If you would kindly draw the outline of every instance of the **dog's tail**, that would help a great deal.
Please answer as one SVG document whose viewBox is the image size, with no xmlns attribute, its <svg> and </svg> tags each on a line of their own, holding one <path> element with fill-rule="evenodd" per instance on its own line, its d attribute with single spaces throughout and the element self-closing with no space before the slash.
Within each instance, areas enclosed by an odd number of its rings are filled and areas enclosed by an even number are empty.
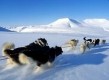
<svg viewBox="0 0 109 80">
<path fill-rule="evenodd" d="M 5 56 L 6 55 L 5 52 L 6 50 L 10 50 L 15 48 L 15 47 L 14 43 L 6 42 L 2 45 L 2 55 Z"/>
</svg>

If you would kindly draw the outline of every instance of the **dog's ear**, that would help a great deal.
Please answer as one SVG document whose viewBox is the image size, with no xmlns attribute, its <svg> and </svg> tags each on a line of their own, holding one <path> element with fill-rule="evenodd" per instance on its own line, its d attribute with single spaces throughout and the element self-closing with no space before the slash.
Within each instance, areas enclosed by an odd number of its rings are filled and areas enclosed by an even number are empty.
<svg viewBox="0 0 109 80">
<path fill-rule="evenodd" d="M 63 52 L 61 47 L 57 46 L 55 46 L 55 49 L 58 51 Z"/>
<path fill-rule="evenodd" d="M 55 46 L 55 49 L 59 48 L 57 47 L 59 46 Z"/>
<path fill-rule="evenodd" d="M 58 47 L 58 50 L 62 52 L 63 52 L 61 47 Z"/>
</svg>

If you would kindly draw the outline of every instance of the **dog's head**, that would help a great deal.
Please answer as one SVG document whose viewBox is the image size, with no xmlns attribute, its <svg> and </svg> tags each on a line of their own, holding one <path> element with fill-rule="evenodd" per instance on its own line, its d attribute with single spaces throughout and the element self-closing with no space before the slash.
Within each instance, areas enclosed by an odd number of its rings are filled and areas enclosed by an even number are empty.
<svg viewBox="0 0 109 80">
<path fill-rule="evenodd" d="M 63 53 L 61 52 L 63 52 L 61 47 L 55 46 L 54 50 L 55 48 L 55 55 L 58 56 L 61 54 Z"/>
<path fill-rule="evenodd" d="M 62 54 L 62 52 L 63 52 L 61 47 L 55 46 L 57 47 L 54 47 L 50 48 L 50 49 L 47 54 L 49 55 L 49 61 L 52 62 L 54 61 L 56 57 Z"/>
</svg>

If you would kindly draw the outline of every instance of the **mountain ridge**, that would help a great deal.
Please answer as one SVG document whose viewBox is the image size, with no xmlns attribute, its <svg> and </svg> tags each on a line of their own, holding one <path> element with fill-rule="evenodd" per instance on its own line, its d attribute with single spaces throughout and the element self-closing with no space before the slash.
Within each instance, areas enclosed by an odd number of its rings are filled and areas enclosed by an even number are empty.
<svg viewBox="0 0 109 80">
<path fill-rule="evenodd" d="M 71 28 L 76 28 L 82 26 L 82 24 L 79 22 L 73 19 L 70 19 L 70 18 L 61 18 L 61 19 L 57 19 L 57 20 L 47 25 L 37 25 L 37 26 L 24 26 L 24 28 L 21 26 L 20 27 L 16 27 L 16 28 L 9 29 L 13 31 L 17 31 L 17 32 L 28 32 L 29 31 L 30 32 L 30 31 L 33 31 L 34 32 L 36 31 L 37 32 L 37 31 L 40 31 L 41 32 L 41 30 L 44 31 L 45 29 L 49 31 L 50 30 L 53 31 L 53 29 L 55 29 L 61 31 L 61 28 L 63 32 L 63 29 L 71 29 Z M 48 29 L 50 29 L 48 30 Z M 33 30 L 32 30 L 33 29 Z"/>
<path fill-rule="evenodd" d="M 68 32 L 70 30 L 71 31 L 72 30 L 79 29 L 80 27 L 80 29 L 89 27 L 92 28 L 98 27 L 99 29 L 99 27 L 106 31 L 109 31 L 109 25 L 108 27 L 109 23 L 109 20 L 105 19 L 86 19 L 81 22 L 78 21 L 73 19 L 67 18 L 62 18 L 55 20 L 56 21 L 49 23 L 51 24 L 45 25 L 38 25 L 32 26 L 34 25 L 26 26 L 20 26 L 7 29 L 6 30 L 7 31 L 23 32 L 53 32 L 51 31 L 56 32 L 56 31 L 61 32 Z M 0 30 L 6 31 L 4 30 L 6 28 L 4 28 Z"/>
<path fill-rule="evenodd" d="M 13 32 L 11 30 L 4 28 L 0 26 L 0 31 L 7 32 Z"/>
</svg>

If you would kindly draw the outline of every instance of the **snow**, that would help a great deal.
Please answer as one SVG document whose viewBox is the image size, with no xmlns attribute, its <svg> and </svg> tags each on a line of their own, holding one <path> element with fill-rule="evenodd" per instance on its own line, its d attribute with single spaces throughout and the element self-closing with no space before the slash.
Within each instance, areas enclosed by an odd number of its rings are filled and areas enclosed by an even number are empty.
<svg viewBox="0 0 109 80">
<path fill-rule="evenodd" d="M 51 27 L 60 28 L 72 28 L 75 27 L 73 28 L 78 27 L 82 24 L 77 21 L 72 19 L 66 18 L 61 18 L 63 19 L 59 19 L 54 22 L 53 22 L 49 24 Z"/>
<path fill-rule="evenodd" d="M 16 47 L 23 46 L 24 46 L 32 42 L 41 37 L 44 38 L 46 38 L 50 47 L 57 46 L 55 45 L 61 46 L 65 44 L 68 40 L 73 39 L 77 39 L 79 40 L 79 44 L 77 45 L 76 50 L 71 50 L 68 48 L 63 48 L 63 54 L 56 58 L 52 67 L 47 69 L 40 69 L 37 71 L 34 69 L 32 65 L 22 66 L 14 66 L 16 67 L 8 66 L 6 68 L 5 61 L 5 60 L 0 61 L 0 80 L 73 80 L 108 80 L 109 78 L 109 57 L 109 53 L 108 55 L 109 49 L 109 39 L 108 35 L 106 31 L 101 34 L 98 35 L 98 33 L 100 29 L 97 29 L 95 33 L 92 33 L 96 35 L 91 35 L 91 34 L 87 32 L 84 34 L 76 33 L 40 33 L 25 33 L 7 32 L 0 32 L 0 37 L 2 37 L 0 40 L 0 52 L 2 48 L 2 44 L 7 41 L 12 42 L 16 44 Z M 79 51 L 79 45 L 83 42 L 83 38 L 85 36 L 88 38 L 96 39 L 94 38 L 106 39 L 107 41 L 107 43 L 103 45 L 103 44 L 100 45 L 92 48 L 83 54 Z"/>
<path fill-rule="evenodd" d="M 11 42 L 15 43 L 15 46 L 18 47 L 25 46 L 41 37 L 46 39 L 47 40 L 50 47 L 59 46 L 64 46 L 66 42 L 72 39 L 78 39 L 79 41 L 75 50 L 71 50 L 73 49 L 68 47 L 66 48 L 62 48 L 63 52 L 62 55 L 58 56 L 51 67 L 47 69 L 42 68 L 36 69 L 33 64 L 29 65 L 22 66 L 18 66 L 6 65 L 6 60 L 1 60 L 0 61 L 0 80 L 108 80 L 109 78 L 109 37 L 109 33 L 107 28 L 103 29 L 103 26 L 97 25 L 99 24 L 103 25 L 105 24 L 103 23 L 108 24 L 108 22 L 107 20 L 96 20 L 91 22 L 90 20 L 85 20 L 85 22 L 81 23 L 75 20 L 74 20 L 67 18 L 62 18 L 64 19 L 59 19 L 56 21 L 47 25 L 27 26 L 23 26 L 12 29 L 18 32 L 10 32 L 0 31 L 0 38 L 1 36 L 0 43 L 0 57 L 2 54 L 2 46 L 4 42 Z M 93 39 L 100 38 L 102 41 L 102 39 L 106 39 L 106 44 L 101 44 L 97 46 L 87 50 L 84 54 L 81 53 L 79 49 L 80 44 L 83 43 L 83 37 L 91 38 Z M 25 32 L 26 33 L 21 33 L 21 32 Z M 107 21 L 107 23 L 105 23 L 106 21 Z M 72 22 L 72 26 L 71 24 Z M 96 26 L 95 24 L 96 22 Z"/>
<path fill-rule="evenodd" d="M 103 30 L 109 31 L 109 20 L 105 19 L 85 19 L 83 22 L 90 26 L 92 26 L 103 27 L 105 29 Z"/>
<path fill-rule="evenodd" d="M 14 27 L 10 29 L 10 30 L 14 31 L 19 32 L 26 28 L 25 26 L 22 26 L 18 27 Z"/>
</svg>

